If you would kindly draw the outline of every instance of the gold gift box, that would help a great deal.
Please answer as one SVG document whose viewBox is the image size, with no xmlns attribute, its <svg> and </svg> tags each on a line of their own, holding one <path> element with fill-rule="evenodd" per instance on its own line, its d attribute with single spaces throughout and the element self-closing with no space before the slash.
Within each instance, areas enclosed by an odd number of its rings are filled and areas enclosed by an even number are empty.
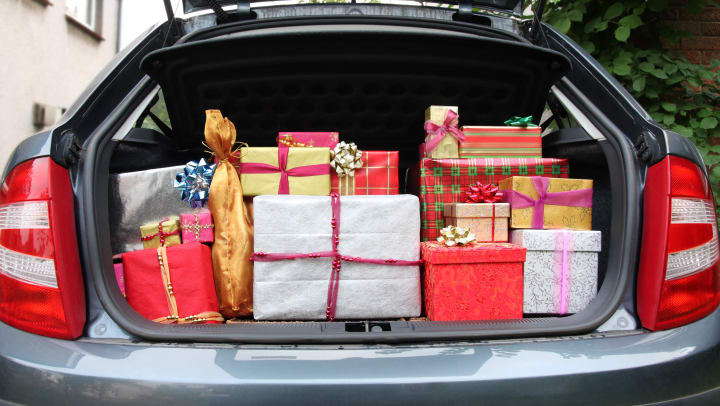
<svg viewBox="0 0 720 406">
<path fill-rule="evenodd" d="M 556 229 L 561 228 L 577 230 L 592 230 L 592 207 L 577 207 L 561 205 L 555 205 L 544 203 L 543 229 Z M 526 195 L 534 200 L 538 199 L 539 195 L 532 181 L 533 177 L 513 176 L 500 181 L 498 186 L 501 191 L 512 190 Z M 585 179 L 553 178 L 546 178 L 548 182 L 547 194 L 560 192 L 577 191 L 593 188 L 593 180 Z M 516 208 L 511 205 L 511 211 L 510 228 L 532 229 L 532 221 L 534 213 L 534 207 Z M 593 193 L 590 192 L 590 200 Z"/>
<path fill-rule="evenodd" d="M 160 234 L 160 222 L 147 223 L 140 226 L 141 240 L 145 249 L 154 248 L 158 248 L 162 246 L 169 246 L 181 244 L 180 227 L 180 219 L 176 216 L 169 216 L 168 220 L 162 221 L 162 237 Z M 154 237 L 148 239 L 148 237 L 154 235 Z"/>
<path fill-rule="evenodd" d="M 281 176 L 281 172 L 260 174 L 242 173 L 238 168 L 244 196 L 272 195 L 278 193 Z M 308 176 L 288 176 L 289 190 L 290 194 L 299 195 L 330 195 L 330 170 L 327 174 Z M 286 170 L 309 165 L 327 164 L 329 168 L 330 156 L 330 149 L 325 147 L 308 148 L 298 147 L 289 147 Z M 240 149 L 241 159 L 233 162 L 252 163 L 262 163 L 278 168 L 278 147 L 249 147 Z"/>
<path fill-rule="evenodd" d="M 435 159 L 450 158 L 459 158 L 459 143 L 451 134 L 446 134 L 435 149 L 431 152 L 425 152 L 426 157 Z M 434 124 L 441 126 L 444 122 L 448 111 L 449 110 L 459 114 L 458 106 L 440 106 L 432 105 L 425 110 L 425 121 L 431 120 Z"/>
<path fill-rule="evenodd" d="M 506 203 L 448 203 L 444 207 L 445 226 L 452 225 L 458 227 L 469 228 L 475 235 L 477 242 L 508 242 L 508 222 L 510 214 L 510 205 Z"/>
</svg>

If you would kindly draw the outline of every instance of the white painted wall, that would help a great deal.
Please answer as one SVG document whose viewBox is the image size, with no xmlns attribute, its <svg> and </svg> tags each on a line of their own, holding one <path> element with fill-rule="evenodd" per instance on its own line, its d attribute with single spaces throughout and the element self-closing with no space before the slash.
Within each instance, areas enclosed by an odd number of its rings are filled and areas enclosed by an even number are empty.
<svg viewBox="0 0 720 406">
<path fill-rule="evenodd" d="M 101 40 L 95 38 L 67 20 L 65 16 L 65 0 L 51 0 L 51 6 L 36 0 L 1 0 L 0 8 L 0 168 L 4 168 L 5 162 L 20 141 L 40 130 L 33 126 L 33 103 L 36 102 L 68 108 L 94 77 L 115 55 L 117 46 L 119 0 L 102 0 L 103 4 Z"/>
</svg>

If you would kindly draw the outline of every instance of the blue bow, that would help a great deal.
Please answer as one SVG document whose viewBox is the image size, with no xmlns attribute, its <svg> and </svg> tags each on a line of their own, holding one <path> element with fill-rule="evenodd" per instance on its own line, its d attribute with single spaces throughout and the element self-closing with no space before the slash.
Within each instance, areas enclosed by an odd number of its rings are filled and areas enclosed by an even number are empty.
<svg viewBox="0 0 720 406">
<path fill-rule="evenodd" d="M 217 164 L 208 165 L 204 159 L 200 159 L 200 161 L 189 161 L 182 172 L 177 173 L 176 178 L 173 186 L 181 191 L 181 199 L 188 202 L 191 208 L 200 208 L 207 201 L 209 194 L 209 187 Z"/>
</svg>

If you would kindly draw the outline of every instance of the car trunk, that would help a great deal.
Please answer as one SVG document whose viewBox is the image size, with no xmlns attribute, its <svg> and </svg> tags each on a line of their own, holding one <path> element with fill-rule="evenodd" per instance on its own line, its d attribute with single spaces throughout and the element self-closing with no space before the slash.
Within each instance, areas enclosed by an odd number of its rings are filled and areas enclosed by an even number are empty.
<svg viewBox="0 0 720 406">
<path fill-rule="evenodd" d="M 111 316 L 126 330 L 146 339 L 187 341 L 288 343 L 311 342 L 400 342 L 578 334 L 591 332 L 612 314 L 627 287 L 627 252 L 622 249 L 625 239 L 620 226 L 626 219 L 624 183 L 619 152 L 606 140 L 594 138 L 581 129 L 564 129 L 543 138 L 543 156 L 569 159 L 570 177 L 594 179 L 593 229 L 602 231 L 598 295 L 583 312 L 564 317 L 534 317 L 516 320 L 459 322 L 431 322 L 423 320 L 371 320 L 324 322 L 244 322 L 222 325 L 157 325 L 138 316 L 115 290 L 110 262 L 110 236 L 107 180 L 113 174 L 182 164 L 203 155 L 204 110 L 219 109 L 236 124 L 239 140 L 253 146 L 274 146 L 278 131 L 338 131 L 342 140 L 353 141 L 366 150 L 399 150 L 401 191 L 412 192 L 411 169 L 418 163 L 418 146 L 422 139 L 423 110 L 430 105 L 458 105 L 462 123 L 501 125 L 509 116 L 543 116 L 550 90 L 570 68 L 567 58 L 555 52 L 532 45 L 514 35 L 461 23 L 401 22 L 377 19 L 339 22 L 327 19 L 294 27 L 266 26 L 258 30 L 242 24 L 219 38 L 196 39 L 149 54 L 142 67 L 162 89 L 172 128 L 167 136 L 125 128 L 104 146 L 102 155 L 111 158 L 98 166 L 96 186 L 99 247 L 107 267 L 103 270 L 100 297 Z"/>
</svg>

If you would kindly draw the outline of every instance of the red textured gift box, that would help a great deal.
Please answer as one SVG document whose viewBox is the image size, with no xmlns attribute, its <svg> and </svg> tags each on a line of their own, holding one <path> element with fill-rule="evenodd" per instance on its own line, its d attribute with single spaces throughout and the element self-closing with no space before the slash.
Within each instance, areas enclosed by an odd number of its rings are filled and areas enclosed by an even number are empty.
<svg viewBox="0 0 720 406">
<path fill-rule="evenodd" d="M 411 185 L 411 190 L 415 189 L 420 198 L 421 208 L 421 241 L 434 240 L 439 236 L 439 230 L 445 227 L 444 216 L 444 207 L 446 203 L 453 203 L 464 202 L 468 186 L 477 182 L 497 185 L 501 180 L 513 176 L 539 176 L 557 178 L 568 178 L 568 159 L 547 158 L 476 158 L 472 159 L 421 159 L 411 180 L 419 184 Z"/>
<path fill-rule="evenodd" d="M 123 264 L 127 299 L 130 305 L 141 315 L 150 320 L 162 323 L 180 323 L 203 322 L 202 318 L 209 319 L 207 323 L 215 323 L 221 321 L 213 277 L 211 250 L 208 246 L 197 242 L 172 246 L 134 251 L 123 254 Z M 166 263 L 171 287 L 167 286 L 164 279 L 161 261 Z M 175 319 L 170 305 L 171 296 L 176 304 L 177 314 Z M 158 257 L 162 250 L 165 250 L 164 261 Z"/>
<path fill-rule="evenodd" d="M 362 151 L 363 166 L 359 169 L 355 169 L 355 177 L 344 177 L 340 179 L 335 172 L 331 172 L 331 192 L 336 192 L 341 195 L 391 195 L 399 193 L 399 178 L 398 173 L 399 151 Z"/>
<path fill-rule="evenodd" d="M 523 315 L 523 266 L 527 250 L 521 246 L 507 243 L 477 243 L 462 247 L 449 247 L 437 242 L 422 242 L 421 247 L 422 258 L 425 264 L 424 289 L 425 311 L 429 320 L 436 321 L 521 319 Z"/>
</svg>

